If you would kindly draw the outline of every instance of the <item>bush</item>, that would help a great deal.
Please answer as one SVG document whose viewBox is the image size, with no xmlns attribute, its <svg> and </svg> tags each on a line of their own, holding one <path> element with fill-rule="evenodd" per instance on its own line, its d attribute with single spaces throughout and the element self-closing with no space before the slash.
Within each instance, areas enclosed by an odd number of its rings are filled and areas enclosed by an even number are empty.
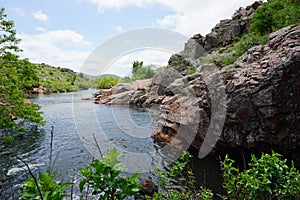
<svg viewBox="0 0 300 200">
<path fill-rule="evenodd" d="M 252 23 L 250 28 L 251 32 L 254 32 L 259 33 L 262 35 L 267 34 L 265 33 L 270 33 L 279 29 L 290 25 L 299 23 L 300 21 L 300 4 L 299 0 L 271 0 L 267 3 L 264 3 L 264 5 L 257 9 L 253 16 L 253 23 Z"/>
<path fill-rule="evenodd" d="M 153 70 L 152 66 L 143 66 L 139 68 L 138 68 L 136 72 L 132 74 L 131 80 L 137 80 L 148 79 L 154 77 L 155 73 L 154 68 Z"/>
<path fill-rule="evenodd" d="M 224 181 L 224 188 L 228 194 L 226 198 L 233 199 L 279 199 L 300 199 L 300 174 L 298 170 L 297 171 L 293 164 L 290 168 L 286 165 L 286 160 L 281 159 L 281 155 L 274 153 L 273 151 L 271 155 L 267 154 L 262 154 L 261 158 L 257 159 L 253 154 L 250 163 L 249 162 L 250 169 L 241 172 L 234 166 L 234 161 L 230 159 L 227 154 L 224 161 L 222 164 L 223 175 Z"/>
<path fill-rule="evenodd" d="M 112 87 L 117 84 L 119 80 L 118 78 L 110 77 L 105 77 L 98 79 L 97 88 L 100 89 L 108 89 Z"/>
<path fill-rule="evenodd" d="M 135 195 L 139 193 L 140 186 L 136 183 L 140 174 L 136 173 L 129 177 L 120 176 L 121 171 L 125 168 L 124 164 L 120 163 L 117 159 L 122 153 L 118 153 L 116 149 L 114 149 L 110 152 L 100 160 L 96 160 L 91 163 L 87 168 L 81 169 L 79 170 L 84 177 L 80 182 L 79 188 L 81 193 L 82 193 L 86 184 L 88 189 L 90 186 L 93 190 L 92 195 L 100 195 L 99 199 L 111 200 L 116 199 L 120 200 L 126 198 L 124 197 Z"/>
<path fill-rule="evenodd" d="M 56 175 L 52 174 L 49 174 L 45 172 L 43 173 L 39 173 L 38 177 L 36 180 L 31 176 L 24 184 L 22 184 L 20 188 L 25 191 L 21 194 L 20 199 L 25 200 L 30 200 L 35 199 L 40 200 L 38 199 L 51 200 L 63 200 L 66 195 L 64 189 L 70 185 L 72 184 L 67 183 L 62 184 L 64 183 L 55 182 Z M 36 182 L 34 181 L 37 181 L 39 188 L 36 186 Z"/>
<path fill-rule="evenodd" d="M 252 33 L 248 33 L 239 38 L 236 38 L 237 42 L 235 43 L 234 43 L 233 47 L 229 48 L 227 51 L 228 52 L 233 52 L 233 55 L 229 56 L 227 56 L 222 60 L 221 64 L 224 66 L 232 64 L 242 55 L 248 50 L 252 47 L 258 45 L 266 44 L 267 42 L 267 35 L 262 36 L 259 34 Z"/>
<path fill-rule="evenodd" d="M 152 200 L 187 200 L 194 199 L 205 200 L 209 200 L 213 198 L 213 194 L 211 190 L 205 188 L 198 190 L 195 185 L 196 180 L 194 178 L 192 170 L 188 168 L 189 160 L 191 156 L 188 152 L 184 152 L 181 156 L 171 167 L 169 171 L 165 171 L 159 168 L 156 168 L 156 173 L 158 176 L 158 182 L 163 191 L 156 192 Z M 179 187 L 173 184 L 177 182 L 179 185 Z M 151 198 L 147 197 L 148 200 Z"/>
</svg>

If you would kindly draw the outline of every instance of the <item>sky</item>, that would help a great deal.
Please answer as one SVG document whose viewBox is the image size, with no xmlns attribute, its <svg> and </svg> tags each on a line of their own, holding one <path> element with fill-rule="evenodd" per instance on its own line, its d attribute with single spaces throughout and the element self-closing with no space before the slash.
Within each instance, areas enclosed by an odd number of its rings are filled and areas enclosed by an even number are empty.
<svg viewBox="0 0 300 200">
<path fill-rule="evenodd" d="M 54 66 L 66 67 L 79 72 L 82 71 L 84 65 L 94 51 L 104 43 L 131 31 L 149 28 L 153 28 L 162 29 L 174 32 L 187 38 L 199 33 L 203 35 L 207 34 L 220 20 L 230 18 L 235 11 L 240 7 L 244 7 L 254 2 L 254 0 L 161 0 L 1 0 L 1 6 L 5 8 L 5 12 L 8 16 L 7 18 L 15 22 L 15 28 L 17 32 L 17 37 L 21 39 L 20 47 L 24 50 L 20 55 L 21 58 L 27 58 L 34 63 L 45 63 Z M 102 67 L 97 73 L 114 73 L 121 76 L 129 74 L 132 60 L 143 60 L 145 65 L 155 64 L 156 65 L 166 65 L 169 57 L 175 50 L 140 48 L 139 51 L 129 51 L 115 57 L 109 65 L 109 67 L 101 66 L 100 59 L 97 65 Z M 140 36 L 146 41 L 147 37 Z M 184 47 L 183 41 L 180 48 Z M 113 46 L 114 50 L 119 46 Z"/>
</svg>

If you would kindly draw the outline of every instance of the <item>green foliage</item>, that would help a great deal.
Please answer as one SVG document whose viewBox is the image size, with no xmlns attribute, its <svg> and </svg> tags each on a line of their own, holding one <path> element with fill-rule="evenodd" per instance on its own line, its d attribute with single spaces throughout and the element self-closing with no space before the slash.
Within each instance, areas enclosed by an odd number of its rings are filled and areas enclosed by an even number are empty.
<svg viewBox="0 0 300 200">
<path fill-rule="evenodd" d="M 191 170 L 187 168 L 188 163 L 191 156 L 188 152 L 184 152 L 180 158 L 173 164 L 169 171 L 165 171 L 159 168 L 156 168 L 156 173 L 158 177 L 157 180 L 162 190 L 162 191 L 155 193 L 153 199 L 156 200 L 187 200 L 194 199 L 205 200 L 209 200 L 213 198 L 213 193 L 208 189 L 197 190 L 195 186 L 195 179 Z M 179 187 L 173 184 L 176 182 L 181 186 Z M 146 197 L 149 199 L 151 197 Z M 178 178 L 181 177 L 181 180 Z M 185 170 L 187 173 L 185 174 Z"/>
<path fill-rule="evenodd" d="M 93 83 L 90 79 L 83 77 L 85 76 L 81 73 L 77 74 L 77 73 L 72 71 L 72 70 L 66 68 L 62 68 L 54 67 L 44 64 L 36 64 L 38 65 L 34 65 L 34 69 L 39 79 L 39 85 L 45 87 L 46 89 L 45 93 L 67 92 L 79 91 L 81 89 L 87 89 L 93 87 Z"/>
<path fill-rule="evenodd" d="M 248 33 L 239 38 L 236 38 L 237 42 L 234 43 L 233 47 L 230 48 L 226 51 L 229 52 L 233 52 L 233 55 L 227 56 L 221 61 L 222 66 L 226 66 L 232 64 L 242 55 L 249 49 L 254 46 L 267 43 L 267 37 L 266 35 L 262 36 L 258 34 L 252 33 Z"/>
<path fill-rule="evenodd" d="M 222 60 L 222 64 L 221 62 L 222 66 L 226 66 L 234 63 L 237 59 L 237 57 L 235 56 L 227 56 Z"/>
<path fill-rule="evenodd" d="M 63 183 L 57 182 L 55 181 L 56 175 L 52 174 L 49 174 L 45 172 L 43 173 L 39 173 L 39 174 L 36 180 L 40 189 L 40 191 L 44 200 L 63 200 L 66 195 L 64 189 L 68 187 L 71 184 L 67 183 Z M 31 200 L 35 199 L 36 200 L 40 200 L 41 198 L 37 187 L 35 181 L 33 177 L 31 177 L 23 184 L 22 184 L 20 188 L 25 191 L 21 194 L 20 199 L 25 200 Z"/>
<path fill-rule="evenodd" d="M 11 136 L 4 136 L 2 139 L 2 143 L 5 145 L 12 145 L 14 140 L 15 139 Z"/>
<path fill-rule="evenodd" d="M 137 73 L 138 69 L 143 67 L 143 61 L 133 61 L 132 64 L 132 74 L 133 74 Z"/>
<path fill-rule="evenodd" d="M 33 66 L 27 59 L 19 60 L 17 56 L 12 53 L 14 51 L 21 51 L 18 47 L 19 40 L 15 38 L 16 33 L 14 29 L 14 25 L 13 21 L 7 20 L 5 16 L 3 7 L 0 11 L 0 82 L 0 128 L 16 128 L 22 125 L 22 123 L 16 124 L 12 119 L 16 117 L 21 118 L 21 122 L 30 122 L 43 123 L 41 113 L 37 111 L 37 106 L 33 104 L 25 104 L 24 99 L 27 95 L 23 92 L 33 88 L 33 87 L 38 85 L 39 80 L 34 70 Z"/>
<path fill-rule="evenodd" d="M 20 41 L 20 39 L 17 39 L 16 36 L 16 32 L 14 28 L 14 22 L 6 19 L 7 15 L 3 12 L 6 10 L 2 7 L 0 10 L 0 56 L 2 56 L 8 53 L 21 51 L 18 45 Z"/>
<path fill-rule="evenodd" d="M 249 162 L 250 169 L 243 172 L 239 172 L 239 170 L 234 165 L 234 161 L 228 158 L 227 154 L 224 161 L 222 164 L 224 183 L 224 187 L 227 193 L 227 198 L 232 199 L 296 199 L 300 198 L 300 174 L 298 170 L 297 171 L 293 164 L 290 168 L 286 165 L 286 160 L 283 160 L 279 154 L 272 152 L 272 155 L 266 154 L 262 154 L 261 158 L 257 159 L 253 154 L 250 164 Z"/>
<path fill-rule="evenodd" d="M 296 24 L 300 22 L 300 2 L 297 0 L 271 0 L 268 2 L 264 3 L 264 5 L 257 9 L 253 16 L 253 23 L 252 23 L 250 28 L 251 32 L 254 32 L 259 33 L 262 35 L 267 34 L 265 33 L 270 33 L 279 29 L 285 27 L 289 25 Z"/>
<path fill-rule="evenodd" d="M 190 76 L 191 75 L 195 73 L 196 73 L 196 67 L 194 66 L 190 68 L 189 71 Z"/>
<path fill-rule="evenodd" d="M 108 89 L 116 85 L 119 81 L 119 79 L 118 78 L 110 77 L 102 77 L 104 78 L 100 78 L 96 81 L 98 81 L 97 88 L 100 89 Z"/>
<path fill-rule="evenodd" d="M 97 194 L 100 196 L 99 199 L 109 200 L 124 199 L 125 197 L 135 195 L 139 193 L 140 186 L 136 183 L 140 174 L 136 173 L 129 177 L 120 176 L 121 171 L 124 170 L 125 166 L 117 160 L 122 154 L 118 153 L 116 149 L 114 149 L 106 155 L 103 159 L 94 161 L 86 168 L 79 170 L 84 177 L 80 182 L 79 187 L 81 192 L 83 192 L 85 184 L 93 189 L 93 195 Z"/>
</svg>

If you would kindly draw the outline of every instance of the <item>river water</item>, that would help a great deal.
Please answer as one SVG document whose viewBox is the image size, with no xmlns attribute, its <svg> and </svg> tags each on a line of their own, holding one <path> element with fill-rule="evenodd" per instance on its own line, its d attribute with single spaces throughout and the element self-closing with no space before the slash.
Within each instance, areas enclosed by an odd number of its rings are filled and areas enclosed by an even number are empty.
<svg viewBox="0 0 300 200">
<path fill-rule="evenodd" d="M 99 158 L 100 154 L 104 154 L 114 148 L 121 152 L 127 153 L 121 157 L 121 161 L 126 164 L 127 170 L 123 173 L 130 173 L 138 171 L 141 173 L 141 178 L 152 177 L 155 179 L 153 171 L 155 166 L 164 167 L 170 164 L 172 160 L 162 153 L 162 147 L 153 142 L 150 136 L 157 122 L 158 110 L 143 111 L 131 108 L 127 106 L 111 106 L 95 104 L 91 101 L 85 101 L 81 100 L 82 97 L 89 96 L 96 91 L 90 90 L 79 92 L 46 95 L 39 95 L 31 100 L 41 106 L 41 110 L 44 118 L 47 122 L 45 126 L 29 126 L 28 131 L 22 134 L 18 134 L 12 146 L 0 146 L 0 190 L 0 200 L 14 199 L 18 199 L 19 190 L 18 187 L 29 176 L 27 171 L 23 164 L 17 159 L 17 156 L 26 161 L 34 173 L 44 170 L 49 166 L 50 142 L 52 126 L 54 128 L 53 135 L 53 145 L 52 170 L 60 174 L 60 179 L 78 184 L 79 175 L 78 168 L 85 167 L 91 162 L 94 157 Z M 215 158 L 207 158 L 203 159 L 193 158 L 191 165 L 199 184 L 205 184 L 208 188 L 212 188 L 216 193 L 220 193 L 221 183 L 219 161 Z"/>
</svg>

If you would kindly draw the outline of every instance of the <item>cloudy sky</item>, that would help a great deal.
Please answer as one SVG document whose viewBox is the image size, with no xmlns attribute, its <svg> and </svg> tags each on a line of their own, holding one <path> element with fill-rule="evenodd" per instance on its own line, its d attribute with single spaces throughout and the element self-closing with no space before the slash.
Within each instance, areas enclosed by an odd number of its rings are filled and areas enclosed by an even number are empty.
<svg viewBox="0 0 300 200">
<path fill-rule="evenodd" d="M 20 55 L 36 63 L 46 63 L 56 66 L 67 67 L 75 70 L 80 71 L 84 62 L 95 49 L 105 42 L 129 31 L 147 28 L 157 28 L 170 30 L 190 38 L 193 34 L 200 33 L 204 35 L 208 33 L 214 25 L 222 19 L 230 18 L 234 11 L 240 7 L 244 7 L 252 3 L 254 0 L 155 0 L 25 0 L 1 0 L 2 5 L 6 10 L 8 18 L 14 20 L 18 36 L 22 41 L 20 45 L 24 52 Z M 144 60 L 145 64 L 166 64 L 170 53 L 164 51 L 160 54 L 156 51 L 147 51 L 142 51 L 129 54 L 114 60 L 114 66 L 130 65 L 130 62 L 134 60 Z M 126 70 L 118 70 L 123 72 L 118 75 L 124 74 Z M 115 69 L 110 71 L 119 71 Z"/>
</svg>

